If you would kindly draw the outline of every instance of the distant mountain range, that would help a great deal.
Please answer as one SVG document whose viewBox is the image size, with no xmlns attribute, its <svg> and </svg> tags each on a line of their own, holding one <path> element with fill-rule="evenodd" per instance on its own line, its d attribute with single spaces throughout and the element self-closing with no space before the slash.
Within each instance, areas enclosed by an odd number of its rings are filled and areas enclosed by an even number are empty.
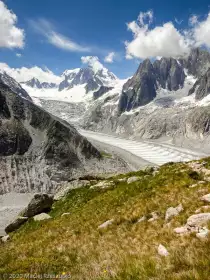
<svg viewBox="0 0 210 280">
<path fill-rule="evenodd" d="M 135 74 L 130 79 L 124 80 L 119 79 L 100 64 L 100 67 L 96 68 L 92 66 L 64 71 L 61 76 L 56 78 L 50 73 L 51 77 L 47 76 L 47 80 L 41 79 L 34 77 L 28 81 L 23 81 L 21 85 L 37 103 L 51 113 L 75 125 L 83 126 L 83 128 L 91 130 L 102 131 L 113 134 L 120 134 L 125 136 L 148 139 L 164 139 L 178 145 L 188 146 L 187 140 L 194 141 L 192 145 L 199 146 L 200 141 L 205 141 L 208 145 L 208 139 L 210 132 L 210 69 L 210 52 L 199 48 L 192 50 L 188 57 L 178 59 L 162 57 L 153 61 L 147 59 L 141 62 Z M 50 99 L 50 103 L 45 101 Z M 74 103 L 78 105 L 69 105 Z"/>
<path fill-rule="evenodd" d="M 105 67 L 95 70 L 94 71 L 93 67 L 89 66 L 90 67 L 83 68 L 79 68 L 71 70 L 67 70 L 62 73 L 61 78 L 61 82 L 59 83 L 49 82 L 40 82 L 39 79 L 35 78 L 35 77 L 25 82 L 20 82 L 23 86 L 25 85 L 31 88 L 36 89 L 57 89 L 58 91 L 69 90 L 76 86 L 80 85 L 84 85 L 86 94 L 90 91 L 98 90 L 101 86 L 106 86 L 113 85 L 117 78 L 114 74 L 108 71 Z"/>
</svg>

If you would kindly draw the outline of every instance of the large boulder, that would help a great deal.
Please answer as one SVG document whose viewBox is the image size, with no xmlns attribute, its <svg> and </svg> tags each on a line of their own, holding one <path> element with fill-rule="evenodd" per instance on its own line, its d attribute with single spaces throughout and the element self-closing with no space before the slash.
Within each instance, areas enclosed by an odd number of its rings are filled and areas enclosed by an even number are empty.
<svg viewBox="0 0 210 280">
<path fill-rule="evenodd" d="M 46 194 L 35 194 L 34 197 L 28 205 L 20 214 L 21 216 L 30 218 L 31 217 L 32 217 L 43 212 L 47 212 L 51 209 L 53 202 L 53 196 Z"/>
<path fill-rule="evenodd" d="M 12 232 L 20 228 L 20 226 L 27 222 L 28 218 L 29 217 L 24 217 L 20 216 L 18 217 L 8 225 L 5 229 L 5 231 L 7 234 Z"/>
<path fill-rule="evenodd" d="M 199 213 L 201 214 L 196 214 L 189 217 L 187 221 L 187 225 L 191 227 L 197 227 L 207 224 L 210 220 L 210 213 Z"/>
</svg>

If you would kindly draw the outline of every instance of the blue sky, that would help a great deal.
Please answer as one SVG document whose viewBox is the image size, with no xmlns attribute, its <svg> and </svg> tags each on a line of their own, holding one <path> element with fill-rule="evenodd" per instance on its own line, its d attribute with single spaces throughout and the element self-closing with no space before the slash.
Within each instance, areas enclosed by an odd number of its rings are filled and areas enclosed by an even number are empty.
<svg viewBox="0 0 210 280">
<path fill-rule="evenodd" d="M 20 49 L 16 48 L 11 49 L 5 48 L 0 48 L 0 61 L 6 63 L 11 67 L 20 67 L 24 66 L 29 67 L 36 65 L 42 67 L 47 67 L 58 75 L 66 69 L 76 68 L 81 66 L 81 56 L 90 55 L 98 56 L 108 69 L 112 71 L 121 78 L 125 78 L 132 75 L 136 71 L 140 57 L 136 57 L 133 59 L 125 59 L 125 46 L 124 42 L 133 40 L 133 36 L 132 32 L 127 30 L 126 22 L 127 23 L 137 20 L 139 13 L 153 10 L 153 20 L 149 28 L 155 28 L 155 26 L 160 26 L 167 22 L 172 21 L 175 28 L 181 31 L 187 27 L 189 17 L 195 14 L 200 16 L 200 20 L 203 20 L 207 15 L 209 11 L 209 2 L 204 0 L 196 1 L 166 1 L 148 0 L 144 1 L 136 0 L 122 1 L 112 0 L 81 0 L 77 1 L 59 0 L 6 0 L 5 2 L 8 8 L 12 10 L 17 16 L 18 20 L 16 24 L 17 27 L 25 30 L 25 43 L 24 48 Z M 45 21 L 49 24 L 48 29 L 52 28 L 58 34 L 64 36 L 80 46 L 82 51 L 69 50 L 65 50 L 50 43 L 48 39 L 42 32 L 43 22 L 40 25 L 40 20 Z M 104 63 L 103 60 L 110 52 L 115 52 L 114 63 Z M 174 21 L 175 19 L 183 22 L 180 24 Z M 21 54 L 21 58 L 16 56 L 17 52 Z"/>
</svg>

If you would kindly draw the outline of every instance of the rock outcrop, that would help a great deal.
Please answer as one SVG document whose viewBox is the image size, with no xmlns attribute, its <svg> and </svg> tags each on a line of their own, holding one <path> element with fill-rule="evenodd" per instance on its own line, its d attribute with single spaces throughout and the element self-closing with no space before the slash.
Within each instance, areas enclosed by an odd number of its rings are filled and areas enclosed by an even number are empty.
<svg viewBox="0 0 210 280">
<path fill-rule="evenodd" d="M 179 59 L 180 64 L 186 69 L 188 70 L 188 73 L 194 76 L 199 77 L 205 73 L 208 69 L 210 66 L 210 53 L 207 51 L 200 48 L 195 48 L 193 49 L 192 49 L 188 57 L 186 58 Z"/>
<path fill-rule="evenodd" d="M 156 96 L 156 89 L 157 85 L 156 80 L 154 68 L 152 64 L 149 59 L 148 59 L 141 63 L 137 71 L 134 76 L 125 83 L 123 87 L 122 93 L 119 100 L 118 109 L 120 113 L 124 112 L 146 104 L 153 100 Z"/>
<path fill-rule="evenodd" d="M 197 80 L 192 88 L 189 92 L 188 95 L 195 93 L 195 98 L 197 101 L 201 100 L 205 97 L 210 94 L 210 67 L 204 75 L 203 75 Z"/>
<path fill-rule="evenodd" d="M 109 91 L 113 89 L 113 87 L 102 86 L 98 89 L 100 90 L 95 91 L 93 94 L 93 98 L 96 99 L 100 97 Z"/>
<path fill-rule="evenodd" d="M 119 102 L 118 108 L 120 113 L 125 111 L 129 111 L 137 107 L 145 105 L 152 101 L 157 95 L 157 91 L 158 87 L 171 91 L 175 91 L 183 87 L 185 79 L 185 75 L 184 70 L 180 63 L 176 60 L 172 58 L 161 58 L 160 60 L 156 60 L 153 64 L 149 59 L 144 60 L 140 65 L 137 71 L 133 77 L 127 81 L 123 87 L 122 93 Z"/>
<path fill-rule="evenodd" d="M 53 202 L 53 196 L 51 196 L 47 194 L 35 194 L 34 197 L 28 205 L 22 212 L 21 210 L 20 216 L 29 218 L 34 216 L 43 212 L 47 212 L 51 209 Z"/>
</svg>

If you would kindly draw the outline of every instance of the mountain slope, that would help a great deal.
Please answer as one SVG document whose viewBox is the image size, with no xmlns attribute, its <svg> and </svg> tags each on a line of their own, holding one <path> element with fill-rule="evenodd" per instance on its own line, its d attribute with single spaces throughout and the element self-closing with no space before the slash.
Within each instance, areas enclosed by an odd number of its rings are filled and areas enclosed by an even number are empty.
<svg viewBox="0 0 210 280">
<path fill-rule="evenodd" d="M 12 191 L 25 192 L 53 192 L 57 186 L 58 182 L 67 181 L 73 177 L 90 172 L 96 172 L 104 168 L 104 164 L 107 164 L 102 160 L 99 165 L 98 162 L 101 158 L 99 151 L 88 142 L 87 139 L 81 136 L 74 127 L 63 121 L 54 117 L 39 107 L 16 94 L 7 86 L 1 83 L 0 86 L 0 150 L 0 186 L 1 194 Z"/>
<path fill-rule="evenodd" d="M 20 96 L 29 100 L 32 101 L 31 97 L 29 95 L 21 86 L 16 80 L 9 76 L 6 72 L 2 71 L 0 71 L 0 83 L 3 84 L 7 85 L 11 90 Z"/>
<path fill-rule="evenodd" d="M 49 214 L 52 218 L 48 220 L 38 222 L 31 219 L 16 232 L 10 235 L 11 239 L 0 247 L 0 273 L 4 274 L 17 273 L 28 273 L 28 271 L 36 271 L 37 275 L 44 273 L 59 275 L 63 273 L 62 277 L 69 277 L 76 280 L 102 279 L 113 280 L 143 279 L 172 280 L 195 279 L 209 280 L 210 271 L 209 262 L 210 247 L 209 226 L 209 202 L 202 201 L 202 197 L 210 192 L 209 176 L 203 174 L 209 174 L 210 159 L 207 158 L 199 162 L 167 164 L 155 170 L 151 168 L 146 170 L 114 177 L 107 180 L 98 179 L 94 182 L 90 180 L 90 186 L 72 190 L 64 199 L 54 203 L 53 208 Z M 180 231 L 191 216 L 196 214 L 208 217 L 205 222 L 193 227 L 188 225 L 184 235 L 174 232 L 178 227 Z M 110 187 L 104 188 L 105 184 L 109 183 Z M 199 221 L 199 216 L 193 221 Z M 166 250 L 160 250 L 163 246 Z"/>
</svg>

